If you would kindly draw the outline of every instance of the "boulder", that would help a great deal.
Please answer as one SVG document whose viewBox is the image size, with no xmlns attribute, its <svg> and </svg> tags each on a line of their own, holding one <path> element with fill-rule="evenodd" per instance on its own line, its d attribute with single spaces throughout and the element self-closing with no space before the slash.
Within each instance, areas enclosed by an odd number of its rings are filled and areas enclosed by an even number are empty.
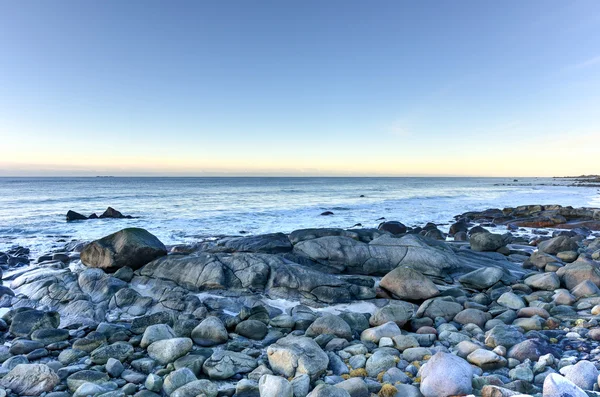
<svg viewBox="0 0 600 397">
<path fill-rule="evenodd" d="M 0 384 L 7 389 L 11 389 L 13 393 L 26 396 L 36 396 L 53 390 L 55 386 L 59 383 L 60 379 L 56 373 L 45 364 L 19 364 L 12 369 L 1 379 Z"/>
<path fill-rule="evenodd" d="M 32 309 L 19 312 L 14 315 L 9 330 L 14 336 L 29 337 L 35 330 L 50 328 L 57 328 L 60 323 L 60 315 L 56 312 L 48 312 Z"/>
<path fill-rule="evenodd" d="M 290 335 L 278 340 L 275 344 L 268 346 L 267 353 L 269 363 L 274 373 L 289 377 L 293 377 L 297 375 L 304 374 L 308 375 L 312 380 L 316 380 L 319 376 L 325 372 L 329 363 L 328 355 L 324 352 L 314 340 L 307 337 Z"/>
<path fill-rule="evenodd" d="M 189 338 L 173 338 L 169 339 L 164 339 L 156 341 L 149 345 L 147 349 L 148 355 L 159 363 L 163 365 L 170 363 L 185 355 L 190 352 L 193 346 L 192 340 Z"/>
<path fill-rule="evenodd" d="M 573 365 L 571 365 L 561 368 L 560 371 L 567 379 L 577 386 L 584 390 L 593 390 L 594 385 L 597 381 L 599 372 L 595 365 L 591 362 L 586 360 L 582 360 Z"/>
<path fill-rule="evenodd" d="M 488 233 L 476 233 L 471 235 L 469 242 L 472 250 L 481 252 L 484 251 L 495 251 L 502 247 L 506 245 L 506 241 L 504 236 L 498 234 Z"/>
<path fill-rule="evenodd" d="M 567 236 L 558 236 L 548 240 L 540 242 L 537 247 L 540 252 L 548 254 L 555 255 L 560 252 L 567 251 L 577 251 L 579 247 L 577 243 L 573 240 Z"/>
<path fill-rule="evenodd" d="M 260 379 L 258 384 L 261 397 L 273 396 L 282 397 L 293 397 L 293 387 L 287 379 L 277 376 L 266 374 L 260 377 Z"/>
<path fill-rule="evenodd" d="M 210 379 L 221 380 L 228 379 L 237 374 L 242 374 L 250 372 L 258 366 L 256 359 L 246 354 L 225 350 L 217 350 L 203 363 L 203 371 Z"/>
<path fill-rule="evenodd" d="M 399 301 L 392 301 L 387 305 L 377 309 L 373 315 L 371 316 L 369 321 L 371 326 L 377 326 L 390 322 L 395 322 L 400 327 L 404 326 L 414 315 L 417 309 L 417 306 L 407 302 Z"/>
<path fill-rule="evenodd" d="M 587 397 L 587 394 L 580 388 L 564 377 L 556 373 L 550 373 L 545 379 L 543 385 L 543 397 Z"/>
<path fill-rule="evenodd" d="M 526 278 L 524 281 L 525 284 L 534 289 L 549 291 L 552 291 L 560 287 L 560 280 L 556 273 L 552 272 L 543 273 L 535 274 Z"/>
<path fill-rule="evenodd" d="M 394 235 L 398 235 L 403 234 L 407 232 L 407 228 L 405 225 L 398 221 L 389 221 L 385 222 L 382 222 L 378 227 L 379 230 L 388 232 Z"/>
<path fill-rule="evenodd" d="M 480 290 L 486 289 L 490 287 L 500 281 L 504 275 L 504 271 L 502 269 L 494 267 L 483 267 L 475 270 L 459 277 L 458 280 L 461 284 L 468 288 Z"/>
<path fill-rule="evenodd" d="M 472 390 L 473 369 L 469 363 L 463 359 L 450 353 L 438 352 L 419 370 L 421 378 L 420 390 L 424 397 L 445 397 L 470 394 Z"/>
<path fill-rule="evenodd" d="M 69 210 L 66 215 L 66 220 L 67 222 L 79 220 L 86 220 L 89 218 L 81 214 L 71 210 Z"/>
<path fill-rule="evenodd" d="M 127 266 L 133 269 L 137 269 L 157 258 L 167 254 L 166 248 L 160 240 L 146 230 L 139 228 L 127 228 L 88 244 L 81 253 L 81 261 L 88 267 L 100 268 L 109 271 L 115 271 L 123 267 Z"/>
<path fill-rule="evenodd" d="M 426 275 L 441 277 L 452 271 L 461 267 L 461 263 L 454 253 L 445 243 L 421 237 L 417 235 L 410 234 L 397 238 L 387 235 L 380 236 L 367 243 L 362 242 L 346 236 L 327 236 L 299 242 L 294 246 L 294 252 L 299 255 L 304 256 L 316 262 L 331 266 L 342 272 L 370 275 L 384 275 L 399 266 L 407 266 Z"/>
<path fill-rule="evenodd" d="M 266 253 L 274 254 L 281 253 L 291 252 L 293 247 L 287 235 L 280 233 L 274 233 L 261 235 L 236 238 L 228 238 L 217 241 L 217 246 L 221 247 L 229 252 L 243 252 Z"/>
<path fill-rule="evenodd" d="M 395 269 L 385 275 L 381 280 L 379 285 L 391 293 L 396 299 L 419 300 L 423 300 L 431 298 L 439 294 L 439 290 L 435 284 L 427 277 L 421 273 L 406 266 L 402 266 Z"/>
<path fill-rule="evenodd" d="M 225 343 L 228 339 L 228 333 L 222 321 L 218 317 L 211 316 L 203 320 L 198 326 L 194 328 L 191 334 L 191 337 L 196 344 L 207 347 Z"/>
<path fill-rule="evenodd" d="M 330 314 L 325 314 L 314 321 L 305 332 L 307 337 L 313 337 L 324 334 L 329 334 L 349 340 L 352 340 L 352 331 L 348 323 L 341 318 L 341 317 Z"/>
</svg>

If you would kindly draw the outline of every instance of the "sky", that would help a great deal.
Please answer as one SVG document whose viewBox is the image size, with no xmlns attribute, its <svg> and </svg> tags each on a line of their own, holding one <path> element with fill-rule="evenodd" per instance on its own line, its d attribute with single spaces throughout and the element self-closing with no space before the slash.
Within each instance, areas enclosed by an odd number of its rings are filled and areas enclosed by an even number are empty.
<svg viewBox="0 0 600 397">
<path fill-rule="evenodd" d="M 600 2 L 551 0 L 505 1 L 359 1 L 355 0 L 253 1 L 58 0 L 52 1 L 0 0 L 0 176 L 162 175 L 441 176 L 544 176 L 600 173 Z"/>
</svg>

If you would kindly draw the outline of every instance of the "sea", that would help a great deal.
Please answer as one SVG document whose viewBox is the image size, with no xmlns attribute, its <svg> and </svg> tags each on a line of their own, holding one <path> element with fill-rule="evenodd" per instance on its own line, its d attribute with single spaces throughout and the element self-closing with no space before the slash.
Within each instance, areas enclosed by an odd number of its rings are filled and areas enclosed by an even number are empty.
<svg viewBox="0 0 600 397">
<path fill-rule="evenodd" d="M 87 241 L 101 237 L 127 227 L 144 227 L 166 244 L 189 243 L 216 236 L 233 235 L 252 235 L 275 232 L 290 232 L 297 229 L 331 227 L 341 228 L 362 227 L 377 227 L 382 218 L 400 221 L 409 226 L 423 225 L 428 222 L 440 224 L 440 229 L 447 230 L 455 215 L 468 211 L 531 204 L 558 204 L 579 207 L 600 207 L 600 190 L 592 187 L 573 187 L 565 180 L 548 178 L 409 178 L 241 177 L 67 177 L 21 178 L 1 177 L 0 182 L 0 252 L 16 245 L 30 248 L 33 254 L 40 254 L 61 248 L 67 241 Z M 94 213 L 99 215 L 110 206 L 135 219 L 102 219 L 66 222 L 65 215 L 69 209 L 87 215 Z M 326 211 L 334 212 L 329 216 L 320 215 Z"/>
</svg>

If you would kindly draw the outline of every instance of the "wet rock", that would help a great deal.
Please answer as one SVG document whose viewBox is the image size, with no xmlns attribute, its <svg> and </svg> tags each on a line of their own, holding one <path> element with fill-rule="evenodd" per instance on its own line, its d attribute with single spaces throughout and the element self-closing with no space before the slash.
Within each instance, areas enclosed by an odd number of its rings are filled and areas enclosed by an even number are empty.
<svg viewBox="0 0 600 397">
<path fill-rule="evenodd" d="M 388 222 L 383 222 L 379 224 L 378 229 L 384 231 L 388 232 L 394 235 L 398 235 L 405 234 L 407 231 L 407 227 L 403 224 L 401 222 L 395 221 L 386 221 Z"/>
<path fill-rule="evenodd" d="M 71 210 L 69 210 L 66 215 L 66 221 L 69 222 L 79 220 L 86 220 L 89 219 L 85 216 L 81 214 Z"/>
</svg>

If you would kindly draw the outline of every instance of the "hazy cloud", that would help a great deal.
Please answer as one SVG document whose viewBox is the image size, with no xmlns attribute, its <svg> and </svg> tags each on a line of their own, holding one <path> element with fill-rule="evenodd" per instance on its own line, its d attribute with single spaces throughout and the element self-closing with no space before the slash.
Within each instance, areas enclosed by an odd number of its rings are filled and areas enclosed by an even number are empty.
<svg viewBox="0 0 600 397">
<path fill-rule="evenodd" d="M 600 55 L 594 57 L 580 63 L 576 64 L 572 66 L 572 69 L 582 69 L 598 65 L 600 65 Z"/>
</svg>

